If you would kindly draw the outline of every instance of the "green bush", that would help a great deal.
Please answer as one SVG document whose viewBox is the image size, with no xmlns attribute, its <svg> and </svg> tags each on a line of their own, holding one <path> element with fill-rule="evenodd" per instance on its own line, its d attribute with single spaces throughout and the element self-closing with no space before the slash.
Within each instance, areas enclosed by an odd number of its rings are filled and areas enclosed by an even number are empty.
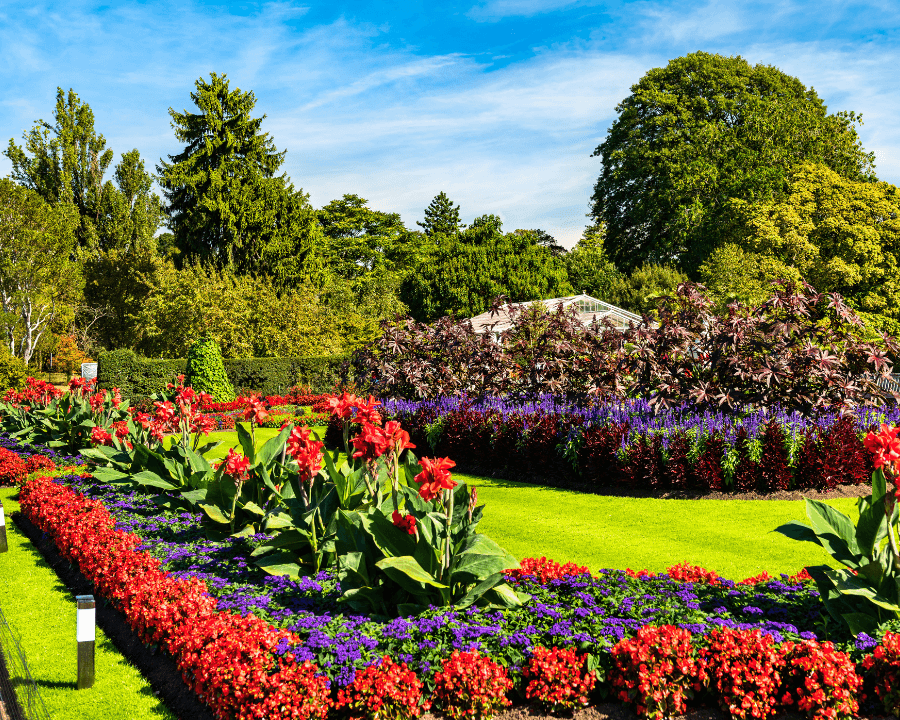
<svg viewBox="0 0 900 720">
<path fill-rule="evenodd" d="M 125 349 L 102 353 L 98 358 L 98 387 L 108 389 L 118 387 L 123 397 L 134 401 L 165 390 L 167 384 L 175 382 L 178 375 L 186 372 L 186 359 L 143 359 L 130 350 Z"/>
<path fill-rule="evenodd" d="M 216 402 L 230 402 L 236 398 L 234 388 L 228 377 L 218 344 L 213 338 L 207 336 L 198 340 L 191 348 L 188 355 L 185 384 L 190 386 L 198 392 L 208 392 Z"/>
<path fill-rule="evenodd" d="M 232 384 L 236 389 L 249 390 L 266 395 L 282 395 L 295 385 L 306 386 L 316 393 L 329 392 L 338 384 L 340 369 L 347 356 L 337 355 L 299 358 L 264 358 L 230 359 L 225 361 L 225 369 Z"/>
<path fill-rule="evenodd" d="M 20 358 L 14 356 L 6 352 L 0 353 L 0 394 L 4 389 L 13 388 L 17 390 L 22 390 L 24 386 L 25 380 L 29 373 L 28 368 L 24 361 Z"/>
<path fill-rule="evenodd" d="M 251 391 L 265 395 L 282 395 L 295 385 L 306 386 L 316 393 L 330 392 L 338 384 L 341 367 L 347 358 L 343 355 L 296 358 L 257 358 L 224 360 L 225 372 L 233 388 Z M 98 386 L 107 389 L 118 387 L 124 398 L 131 399 L 133 403 L 165 389 L 166 383 L 175 382 L 177 375 L 186 373 L 187 361 L 183 359 L 143 359 L 130 350 L 117 350 L 101 354 L 98 360 Z"/>
</svg>

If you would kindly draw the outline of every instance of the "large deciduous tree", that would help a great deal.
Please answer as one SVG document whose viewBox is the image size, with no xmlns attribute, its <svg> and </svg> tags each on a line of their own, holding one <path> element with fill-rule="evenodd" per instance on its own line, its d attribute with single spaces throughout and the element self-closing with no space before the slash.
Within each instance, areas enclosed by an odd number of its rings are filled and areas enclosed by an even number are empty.
<svg viewBox="0 0 900 720">
<path fill-rule="evenodd" d="M 715 289 L 716 283 L 739 285 L 750 279 L 771 279 L 775 277 L 802 277 L 821 292 L 838 292 L 875 327 L 897 334 L 900 325 L 900 189 L 885 182 L 866 182 L 850 180 L 820 164 L 807 164 L 796 169 L 790 176 L 787 191 L 782 197 L 765 203 L 734 201 L 735 213 L 743 229 L 734 243 L 722 247 L 710 257 L 704 273 Z M 739 258 L 742 250 L 744 261 L 725 271 L 728 257 Z"/>
<path fill-rule="evenodd" d="M 81 278 L 78 264 L 71 260 L 79 217 L 71 204 L 49 205 L 37 192 L 18 185 L 8 179 L 0 179 L 0 306 L 4 343 L 12 353 L 28 363 L 49 325 L 63 307 L 75 301 L 81 290 Z"/>
<path fill-rule="evenodd" d="M 120 163 L 114 167 L 114 182 L 103 179 L 115 155 L 103 136 L 95 131 L 93 110 L 71 90 L 66 94 L 58 87 L 53 124 L 39 119 L 30 131 L 24 134 L 24 147 L 17 146 L 12 139 L 4 153 L 12 163 L 11 178 L 23 186 L 36 192 L 49 204 L 72 204 L 77 211 L 80 222 L 76 234 L 80 245 L 92 251 L 128 248 L 150 243 L 162 222 L 163 214 L 161 199 L 152 191 L 153 178 L 146 171 L 137 149 L 123 154 Z"/>
<path fill-rule="evenodd" d="M 861 117 L 850 111 L 831 114 L 813 89 L 770 65 L 751 65 L 743 59 L 698 52 L 671 61 L 666 67 L 650 70 L 617 107 L 618 116 L 593 154 L 602 158 L 602 170 L 592 196 L 592 217 L 607 224 L 606 250 L 620 269 L 629 270 L 646 262 L 674 263 L 692 275 L 713 249 L 728 239 L 732 227 L 729 214 L 731 198 L 767 203 L 785 191 L 790 172 L 802 162 L 819 162 L 846 179 L 873 180 L 873 155 L 864 152 L 855 128 Z"/>
<path fill-rule="evenodd" d="M 285 174 L 275 176 L 284 161 L 285 151 L 278 152 L 269 133 L 261 132 L 262 118 L 251 117 L 257 99 L 253 93 L 230 88 L 227 76 L 212 73 L 209 82 L 200 77 L 191 96 L 200 113 L 169 111 L 177 139 L 185 144 L 184 150 L 157 165 L 157 170 L 168 204 L 169 223 L 182 263 L 194 260 L 209 261 L 220 267 L 231 266 L 241 272 L 266 272 L 285 282 L 296 281 L 307 266 L 313 265 L 319 237 L 313 211 L 302 191 L 296 191 Z M 291 260 L 291 267 L 281 267 L 281 263 Z"/>
</svg>

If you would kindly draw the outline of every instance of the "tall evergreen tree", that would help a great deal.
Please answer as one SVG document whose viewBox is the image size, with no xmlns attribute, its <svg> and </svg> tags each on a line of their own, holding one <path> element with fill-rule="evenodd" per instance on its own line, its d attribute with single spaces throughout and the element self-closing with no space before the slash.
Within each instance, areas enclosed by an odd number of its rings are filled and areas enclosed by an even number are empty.
<svg viewBox="0 0 900 720">
<path fill-rule="evenodd" d="M 425 210 L 425 221 L 416 223 L 421 226 L 428 237 L 436 234 L 441 234 L 449 236 L 455 235 L 467 226 L 460 224 L 459 205 L 455 206 L 443 191 L 434 197 L 429 206 Z"/>
<path fill-rule="evenodd" d="M 187 145 L 181 153 L 169 156 L 170 163 L 161 160 L 157 168 L 168 204 L 169 223 L 182 262 L 198 259 L 213 262 L 221 267 L 232 266 L 239 271 L 278 274 L 273 262 L 303 255 L 305 265 L 316 245 L 314 215 L 302 191 L 295 191 L 285 174 L 275 176 L 284 161 L 285 151 L 278 152 L 269 134 L 261 132 L 262 117 L 250 117 L 257 100 L 253 93 L 229 88 L 228 76 L 212 73 L 209 82 L 200 77 L 191 96 L 200 113 L 169 111 L 176 137 Z"/>
</svg>

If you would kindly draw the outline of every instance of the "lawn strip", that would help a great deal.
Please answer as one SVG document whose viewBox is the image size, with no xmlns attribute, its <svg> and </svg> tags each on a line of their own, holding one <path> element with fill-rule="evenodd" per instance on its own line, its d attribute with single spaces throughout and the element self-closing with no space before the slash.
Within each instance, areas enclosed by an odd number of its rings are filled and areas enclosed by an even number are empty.
<svg viewBox="0 0 900 720">
<path fill-rule="evenodd" d="M 54 720 L 82 720 L 86 718 L 104 718 L 108 720 L 160 719 L 173 720 L 179 716 L 165 706 L 139 668 L 129 662 L 114 644 L 117 634 L 109 619 L 111 613 L 101 600 L 97 603 L 96 680 L 92 689 L 76 690 L 75 594 L 93 594 L 93 589 L 66 561 L 61 559 L 48 540 L 41 541 L 41 533 L 32 527 L 32 533 L 23 531 L 13 488 L 2 488 L 0 494 L 5 509 L 14 521 L 6 524 L 10 552 L 0 556 L 0 572 L 3 578 L 3 590 L 0 600 L 5 616 L 20 638 L 32 675 L 49 713 Z"/>
<path fill-rule="evenodd" d="M 666 568 L 686 561 L 716 572 L 723 577 L 742 579 L 764 572 L 794 574 L 805 566 L 824 564 L 839 567 L 824 550 L 813 544 L 794 541 L 774 532 L 775 528 L 793 520 L 808 522 L 803 501 L 689 500 L 611 497 L 516 482 L 457 474 L 453 478 L 478 488 L 478 502 L 488 507 L 479 529 L 517 557 L 545 555 L 559 562 L 574 562 L 595 572 L 601 568 L 628 568 L 664 572 Z M 856 520 L 858 516 L 855 498 L 844 498 L 825 501 Z"/>
</svg>

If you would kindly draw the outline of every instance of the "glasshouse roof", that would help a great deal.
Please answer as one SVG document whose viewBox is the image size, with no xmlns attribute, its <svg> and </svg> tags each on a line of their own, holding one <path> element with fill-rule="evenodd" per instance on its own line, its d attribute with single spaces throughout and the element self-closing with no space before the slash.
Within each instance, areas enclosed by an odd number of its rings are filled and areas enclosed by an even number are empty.
<svg viewBox="0 0 900 720">
<path fill-rule="evenodd" d="M 470 319 L 476 333 L 502 333 L 511 326 L 509 315 L 511 308 L 522 309 L 535 303 L 543 303 L 551 312 L 562 306 L 565 310 L 574 305 L 577 309 L 577 316 L 584 325 L 590 325 L 595 319 L 601 323 L 605 317 L 617 328 L 624 329 L 630 324 L 639 325 L 642 321 L 641 316 L 584 294 L 579 295 L 509 304 L 501 306 L 499 314 L 492 315 L 489 310 Z"/>
</svg>

